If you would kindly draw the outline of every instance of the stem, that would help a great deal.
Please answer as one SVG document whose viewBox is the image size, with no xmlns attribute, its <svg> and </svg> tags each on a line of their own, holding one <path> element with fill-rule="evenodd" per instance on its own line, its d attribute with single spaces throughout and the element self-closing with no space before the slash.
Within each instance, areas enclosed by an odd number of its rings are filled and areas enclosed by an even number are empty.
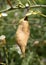
<svg viewBox="0 0 46 65">
<path fill-rule="evenodd" d="M 11 8 L 13 8 L 12 3 L 11 4 L 10 0 L 7 0 L 7 2 Z"/>
<path fill-rule="evenodd" d="M 30 0 L 27 0 L 29 4 L 30 6 L 31 4 Z"/>
<path fill-rule="evenodd" d="M 22 8 L 16 7 L 12 7 L 14 8 L 10 8 L 5 10 L 0 11 L 0 13 L 9 11 L 17 9 L 25 9 L 27 7 L 20 7 Z M 31 8 L 46 8 L 46 5 L 33 5 L 31 6 L 29 7 Z"/>
<path fill-rule="evenodd" d="M 19 3 L 20 4 L 24 7 L 24 6 L 20 0 L 17 0 Z"/>
</svg>

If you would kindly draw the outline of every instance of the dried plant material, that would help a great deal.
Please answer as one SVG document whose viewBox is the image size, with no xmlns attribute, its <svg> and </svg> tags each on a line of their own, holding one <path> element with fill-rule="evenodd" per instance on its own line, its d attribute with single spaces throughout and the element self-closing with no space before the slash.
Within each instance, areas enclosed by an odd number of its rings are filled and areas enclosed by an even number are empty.
<svg viewBox="0 0 46 65">
<path fill-rule="evenodd" d="M 39 45 L 39 41 L 37 39 L 35 42 L 34 40 L 34 45 L 37 46 Z"/>
<path fill-rule="evenodd" d="M 0 45 L 1 47 L 5 45 L 6 44 L 6 40 L 5 37 L 6 39 L 5 35 L 1 35 L 0 38 Z"/>
<path fill-rule="evenodd" d="M 42 43 L 44 45 L 46 45 L 46 40 L 43 40 Z"/>
<path fill-rule="evenodd" d="M 25 56 L 25 51 L 28 40 L 30 33 L 29 23 L 28 22 L 27 17 L 26 17 L 22 19 L 21 18 L 20 23 L 16 32 L 16 41 L 20 48 L 23 56 Z"/>
<path fill-rule="evenodd" d="M 1 62 L 0 61 L 0 65 L 7 65 L 5 63 Z"/>
</svg>

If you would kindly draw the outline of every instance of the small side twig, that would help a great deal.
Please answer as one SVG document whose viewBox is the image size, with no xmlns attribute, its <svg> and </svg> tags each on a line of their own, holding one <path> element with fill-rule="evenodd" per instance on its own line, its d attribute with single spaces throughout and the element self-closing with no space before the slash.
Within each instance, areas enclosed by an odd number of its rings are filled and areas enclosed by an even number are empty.
<svg viewBox="0 0 46 65">
<path fill-rule="evenodd" d="M 10 0 L 7 0 L 7 2 L 11 8 L 13 8 L 12 3 L 11 4 Z"/>
</svg>

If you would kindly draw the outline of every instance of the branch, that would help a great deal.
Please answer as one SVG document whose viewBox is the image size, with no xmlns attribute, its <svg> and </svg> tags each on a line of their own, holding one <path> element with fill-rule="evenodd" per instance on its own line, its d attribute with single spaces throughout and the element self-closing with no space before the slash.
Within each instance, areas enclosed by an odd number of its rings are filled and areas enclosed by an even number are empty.
<svg viewBox="0 0 46 65">
<path fill-rule="evenodd" d="M 11 8 L 13 8 L 12 3 L 11 4 L 10 0 L 7 0 L 7 2 Z"/>
<path fill-rule="evenodd" d="M 23 7 L 14 7 L 4 10 L 0 11 L 0 13 L 9 11 L 17 9 L 25 9 L 27 7 L 25 6 Z M 46 8 L 46 5 L 32 5 L 34 6 L 30 6 L 29 8 Z"/>
<path fill-rule="evenodd" d="M 5 12 L 7 12 L 13 10 L 18 9 L 18 7 L 13 8 L 15 7 L 11 8 L 10 8 L 0 11 L 0 13 Z"/>
<path fill-rule="evenodd" d="M 34 6 L 30 6 L 30 8 L 46 8 L 46 5 L 32 5 Z"/>
</svg>

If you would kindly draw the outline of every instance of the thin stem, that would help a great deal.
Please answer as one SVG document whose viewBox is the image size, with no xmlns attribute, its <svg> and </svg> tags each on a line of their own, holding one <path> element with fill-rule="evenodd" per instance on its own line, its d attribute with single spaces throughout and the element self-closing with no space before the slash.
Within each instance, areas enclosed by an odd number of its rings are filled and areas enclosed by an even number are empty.
<svg viewBox="0 0 46 65">
<path fill-rule="evenodd" d="M 19 3 L 20 4 L 24 7 L 24 6 L 20 0 L 17 0 Z"/>
<path fill-rule="evenodd" d="M 42 14 L 44 13 L 40 13 L 38 14 L 44 17 L 46 17 L 46 15 Z"/>
<path fill-rule="evenodd" d="M 40 13 L 38 14 L 44 17 L 46 17 L 46 15 L 42 14 L 44 13 Z M 36 1 L 34 0 L 32 0 L 35 5 L 37 5 Z M 41 11 L 39 10 L 38 10 L 39 12 Z"/>
<path fill-rule="evenodd" d="M 16 7 L 12 7 L 14 8 L 11 8 L 0 11 L 0 13 L 9 11 L 17 9 L 25 9 L 27 7 L 20 7 L 22 8 Z M 46 5 L 33 5 L 31 6 L 29 7 L 31 8 L 46 8 Z"/>
<path fill-rule="evenodd" d="M 7 2 L 11 8 L 13 8 L 12 4 L 10 0 L 7 0 Z"/>
<path fill-rule="evenodd" d="M 33 0 L 32 0 L 35 5 L 38 4 Z"/>
<path fill-rule="evenodd" d="M 29 4 L 30 6 L 31 4 L 30 0 L 27 0 Z"/>
</svg>

